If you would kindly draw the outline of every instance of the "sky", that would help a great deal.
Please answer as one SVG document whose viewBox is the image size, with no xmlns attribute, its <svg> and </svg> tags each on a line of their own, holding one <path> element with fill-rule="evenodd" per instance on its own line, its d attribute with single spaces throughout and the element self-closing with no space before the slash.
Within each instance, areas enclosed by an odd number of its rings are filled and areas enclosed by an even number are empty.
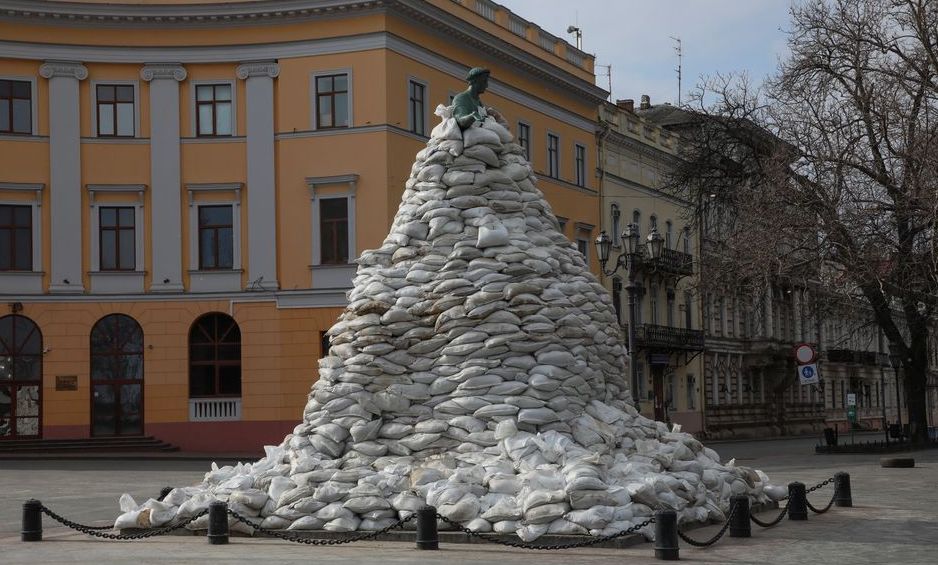
<svg viewBox="0 0 938 565">
<path fill-rule="evenodd" d="M 596 56 L 597 84 L 608 90 L 607 70 L 599 65 L 612 65 L 612 100 L 632 98 L 638 104 L 642 94 L 649 94 L 652 104 L 678 101 L 678 87 L 676 69 L 678 61 L 672 36 L 681 38 L 683 55 L 682 66 L 683 101 L 701 78 L 712 74 L 747 71 L 755 83 L 773 73 L 779 60 L 788 54 L 785 30 L 789 28 L 789 0 L 497 0 L 504 6 L 556 36 L 575 44 L 574 36 L 565 32 L 568 26 L 575 25 L 582 29 L 583 50 Z"/>
</svg>

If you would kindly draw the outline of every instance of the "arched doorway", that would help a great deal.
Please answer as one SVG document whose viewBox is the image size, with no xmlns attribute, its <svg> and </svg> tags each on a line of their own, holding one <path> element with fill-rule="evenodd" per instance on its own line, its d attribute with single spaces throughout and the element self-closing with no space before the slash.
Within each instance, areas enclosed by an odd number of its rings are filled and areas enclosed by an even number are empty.
<svg viewBox="0 0 938 565">
<path fill-rule="evenodd" d="M 112 314 L 100 319 L 93 327 L 91 333 L 91 408 L 92 420 L 91 435 L 97 436 L 143 435 L 143 379 L 144 375 L 143 352 L 143 331 L 139 324 L 131 317 L 121 314 Z"/>
<path fill-rule="evenodd" d="M 42 347 L 42 335 L 37 325 L 27 317 L 13 314 L 0 318 L 0 441 L 12 439 L 37 438 L 41 436 Z"/>
</svg>

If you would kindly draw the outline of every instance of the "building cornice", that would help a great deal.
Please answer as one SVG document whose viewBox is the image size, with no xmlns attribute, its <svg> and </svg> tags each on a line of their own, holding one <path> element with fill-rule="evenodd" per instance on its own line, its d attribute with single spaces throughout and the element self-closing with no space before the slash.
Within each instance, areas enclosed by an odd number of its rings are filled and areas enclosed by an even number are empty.
<svg viewBox="0 0 938 565">
<path fill-rule="evenodd" d="M 39 73 L 43 78 L 50 79 L 54 77 L 65 77 L 74 78 L 78 80 L 83 80 L 87 78 L 88 74 L 87 68 L 79 62 L 67 61 L 48 61 L 40 67 Z"/>
</svg>

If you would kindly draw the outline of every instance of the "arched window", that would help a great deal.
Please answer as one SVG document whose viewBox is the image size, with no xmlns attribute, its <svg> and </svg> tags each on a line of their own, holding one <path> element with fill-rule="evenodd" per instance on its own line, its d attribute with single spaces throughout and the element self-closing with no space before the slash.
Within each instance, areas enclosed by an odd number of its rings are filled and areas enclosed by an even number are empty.
<svg viewBox="0 0 938 565">
<path fill-rule="evenodd" d="M 649 231 L 656 230 L 657 228 L 657 216 L 653 214 L 653 215 L 650 216 L 649 221 Z"/>
<path fill-rule="evenodd" d="M 194 322 L 189 334 L 189 397 L 241 397 L 241 339 L 240 330 L 234 319 L 227 315 L 219 313 L 210 313 L 201 317 Z"/>
<path fill-rule="evenodd" d="M 13 314 L 0 318 L 0 440 L 40 436 L 42 359 L 42 335 L 37 325 L 27 317 Z"/>
<path fill-rule="evenodd" d="M 639 236 L 641 235 L 641 212 L 637 209 L 633 211 L 632 219 L 632 223 L 634 228 Z"/>
<path fill-rule="evenodd" d="M 143 384 L 144 370 L 143 353 L 144 349 L 143 330 L 136 320 L 124 314 L 112 314 L 102 318 L 93 326 L 90 337 L 92 404 L 92 436 L 143 435 Z"/>
<path fill-rule="evenodd" d="M 618 205 L 612 203 L 611 207 L 612 229 L 612 241 L 614 246 L 619 246 L 621 243 L 620 239 L 621 229 L 621 213 Z"/>
<path fill-rule="evenodd" d="M 665 246 L 668 249 L 672 249 L 673 233 L 673 224 L 671 220 L 666 221 Z"/>
</svg>

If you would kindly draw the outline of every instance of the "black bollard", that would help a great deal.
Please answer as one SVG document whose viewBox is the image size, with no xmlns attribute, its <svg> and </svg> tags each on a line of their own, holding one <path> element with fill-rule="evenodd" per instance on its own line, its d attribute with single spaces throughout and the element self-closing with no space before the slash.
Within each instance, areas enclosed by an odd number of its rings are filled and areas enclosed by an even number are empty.
<svg viewBox="0 0 938 565">
<path fill-rule="evenodd" d="M 852 507 L 852 497 L 850 479 L 849 473 L 844 472 L 839 472 L 834 475 L 835 494 L 834 495 L 834 505 L 838 507 Z"/>
<path fill-rule="evenodd" d="M 226 544 L 229 542 L 229 529 L 228 524 L 227 503 L 222 501 L 214 501 L 209 504 L 208 525 L 208 533 L 207 535 L 209 543 L 213 545 Z"/>
<path fill-rule="evenodd" d="M 42 541 L 42 505 L 40 501 L 35 499 L 29 499 L 23 505 L 23 511 L 21 540 L 25 542 Z"/>
<path fill-rule="evenodd" d="M 168 494 L 173 490 L 174 490 L 173 487 L 166 486 L 161 489 L 159 496 L 157 499 L 159 501 L 163 501 Z"/>
<path fill-rule="evenodd" d="M 789 496 L 788 503 L 788 517 L 790 520 L 803 521 L 808 519 L 807 512 L 806 492 L 805 485 L 800 482 L 793 482 L 788 485 Z"/>
<path fill-rule="evenodd" d="M 660 560 L 679 560 L 679 553 L 677 523 L 676 513 L 672 510 L 660 510 L 655 512 L 655 546 L 654 544 L 655 557 Z"/>
<path fill-rule="evenodd" d="M 416 548 L 422 550 L 439 550 L 439 545 L 436 508 L 432 506 L 425 506 L 417 510 L 417 521 Z"/>
<path fill-rule="evenodd" d="M 750 510 L 750 502 L 748 496 L 744 495 L 735 495 L 731 497 L 731 516 L 729 530 L 730 537 L 751 537 Z"/>
</svg>

